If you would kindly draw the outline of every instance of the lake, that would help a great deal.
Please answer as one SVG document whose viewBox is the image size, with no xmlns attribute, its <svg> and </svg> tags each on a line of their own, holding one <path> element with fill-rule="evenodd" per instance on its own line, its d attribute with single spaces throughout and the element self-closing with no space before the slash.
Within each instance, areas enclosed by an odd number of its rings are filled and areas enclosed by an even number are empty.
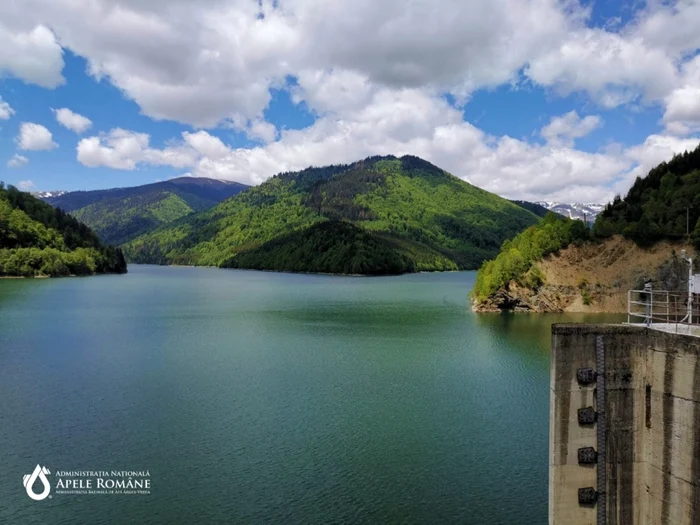
<svg viewBox="0 0 700 525">
<path fill-rule="evenodd" d="M 467 296 L 476 274 L 468 272 L 365 278 L 132 265 L 127 276 L 0 281 L 0 523 L 398 523 L 537 524 L 547 522 L 549 365 L 550 323 L 605 320 L 605 316 L 557 315 L 476 315 L 469 310 Z M 44 501 L 32 501 L 21 480 L 39 464 L 48 467 L 52 484 L 56 471 L 148 471 L 151 494 L 58 494 L 55 488 Z"/>
</svg>

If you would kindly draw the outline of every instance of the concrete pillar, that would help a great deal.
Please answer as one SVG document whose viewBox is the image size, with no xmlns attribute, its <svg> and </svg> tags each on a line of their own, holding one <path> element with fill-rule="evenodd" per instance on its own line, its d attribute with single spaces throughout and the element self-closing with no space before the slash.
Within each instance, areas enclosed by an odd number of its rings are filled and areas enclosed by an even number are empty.
<svg viewBox="0 0 700 525">
<path fill-rule="evenodd" d="M 620 325 L 554 325 L 552 329 L 552 355 L 551 368 L 549 521 L 551 525 L 589 525 L 597 523 L 598 505 L 580 505 L 578 499 L 578 488 L 592 487 L 605 495 L 606 521 L 608 525 L 700 525 L 700 358 L 700 338 L 663 332 L 638 326 Z M 596 408 L 595 384 L 580 385 L 576 376 L 578 368 L 596 368 L 595 351 L 596 336 L 602 336 L 605 347 L 605 417 L 606 479 L 604 492 L 597 484 L 597 465 L 579 465 L 577 452 L 580 447 L 599 447 L 596 432 L 599 422 L 592 425 L 579 425 L 577 409 L 589 406 Z"/>
</svg>

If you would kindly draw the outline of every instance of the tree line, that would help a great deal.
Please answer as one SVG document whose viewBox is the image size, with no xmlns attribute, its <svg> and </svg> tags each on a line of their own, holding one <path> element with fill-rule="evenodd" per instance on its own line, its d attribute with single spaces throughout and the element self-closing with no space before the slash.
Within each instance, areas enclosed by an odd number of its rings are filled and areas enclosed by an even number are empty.
<svg viewBox="0 0 700 525">
<path fill-rule="evenodd" d="M 0 276 L 38 276 L 86 275 L 96 273 L 126 273 L 126 262 L 121 249 L 104 245 L 93 231 L 62 210 L 53 207 L 27 193 L 0 182 Z"/>
</svg>

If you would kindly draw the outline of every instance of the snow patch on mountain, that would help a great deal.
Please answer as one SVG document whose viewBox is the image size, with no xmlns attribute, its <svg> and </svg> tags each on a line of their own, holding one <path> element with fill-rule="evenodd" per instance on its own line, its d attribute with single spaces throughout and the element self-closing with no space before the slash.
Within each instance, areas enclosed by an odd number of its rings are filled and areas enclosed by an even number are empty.
<svg viewBox="0 0 700 525">
<path fill-rule="evenodd" d="M 589 203 L 566 203 L 556 202 L 540 201 L 536 203 L 558 214 L 574 219 L 584 220 L 588 223 L 592 223 L 600 212 L 605 208 L 605 204 Z"/>
</svg>

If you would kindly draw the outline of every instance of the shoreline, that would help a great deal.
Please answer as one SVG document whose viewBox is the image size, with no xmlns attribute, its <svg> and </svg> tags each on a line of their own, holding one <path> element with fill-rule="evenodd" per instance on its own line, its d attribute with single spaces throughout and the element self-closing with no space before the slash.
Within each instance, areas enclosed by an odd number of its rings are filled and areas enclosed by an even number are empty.
<svg viewBox="0 0 700 525">
<path fill-rule="evenodd" d="M 106 275 L 126 275 L 128 271 L 124 272 L 109 272 L 97 273 L 85 275 L 78 275 L 74 274 L 53 276 L 47 275 L 25 276 L 0 276 L 0 280 L 27 279 L 50 279 L 73 278 L 79 278 L 99 276 Z"/>
<path fill-rule="evenodd" d="M 404 275 L 430 274 L 437 273 L 449 273 L 474 272 L 478 270 L 434 270 L 436 271 L 423 270 L 415 272 L 406 272 L 397 274 L 393 273 L 389 274 L 354 274 L 321 272 L 312 272 L 268 269 L 248 268 L 237 268 L 221 267 L 210 265 L 165 264 L 143 263 L 128 263 L 133 265 L 144 266 L 169 267 L 180 268 L 208 268 L 222 270 L 253 271 L 260 272 L 288 274 L 309 275 L 334 276 L 343 277 L 365 277 L 369 278 L 380 277 L 396 277 Z"/>
</svg>

